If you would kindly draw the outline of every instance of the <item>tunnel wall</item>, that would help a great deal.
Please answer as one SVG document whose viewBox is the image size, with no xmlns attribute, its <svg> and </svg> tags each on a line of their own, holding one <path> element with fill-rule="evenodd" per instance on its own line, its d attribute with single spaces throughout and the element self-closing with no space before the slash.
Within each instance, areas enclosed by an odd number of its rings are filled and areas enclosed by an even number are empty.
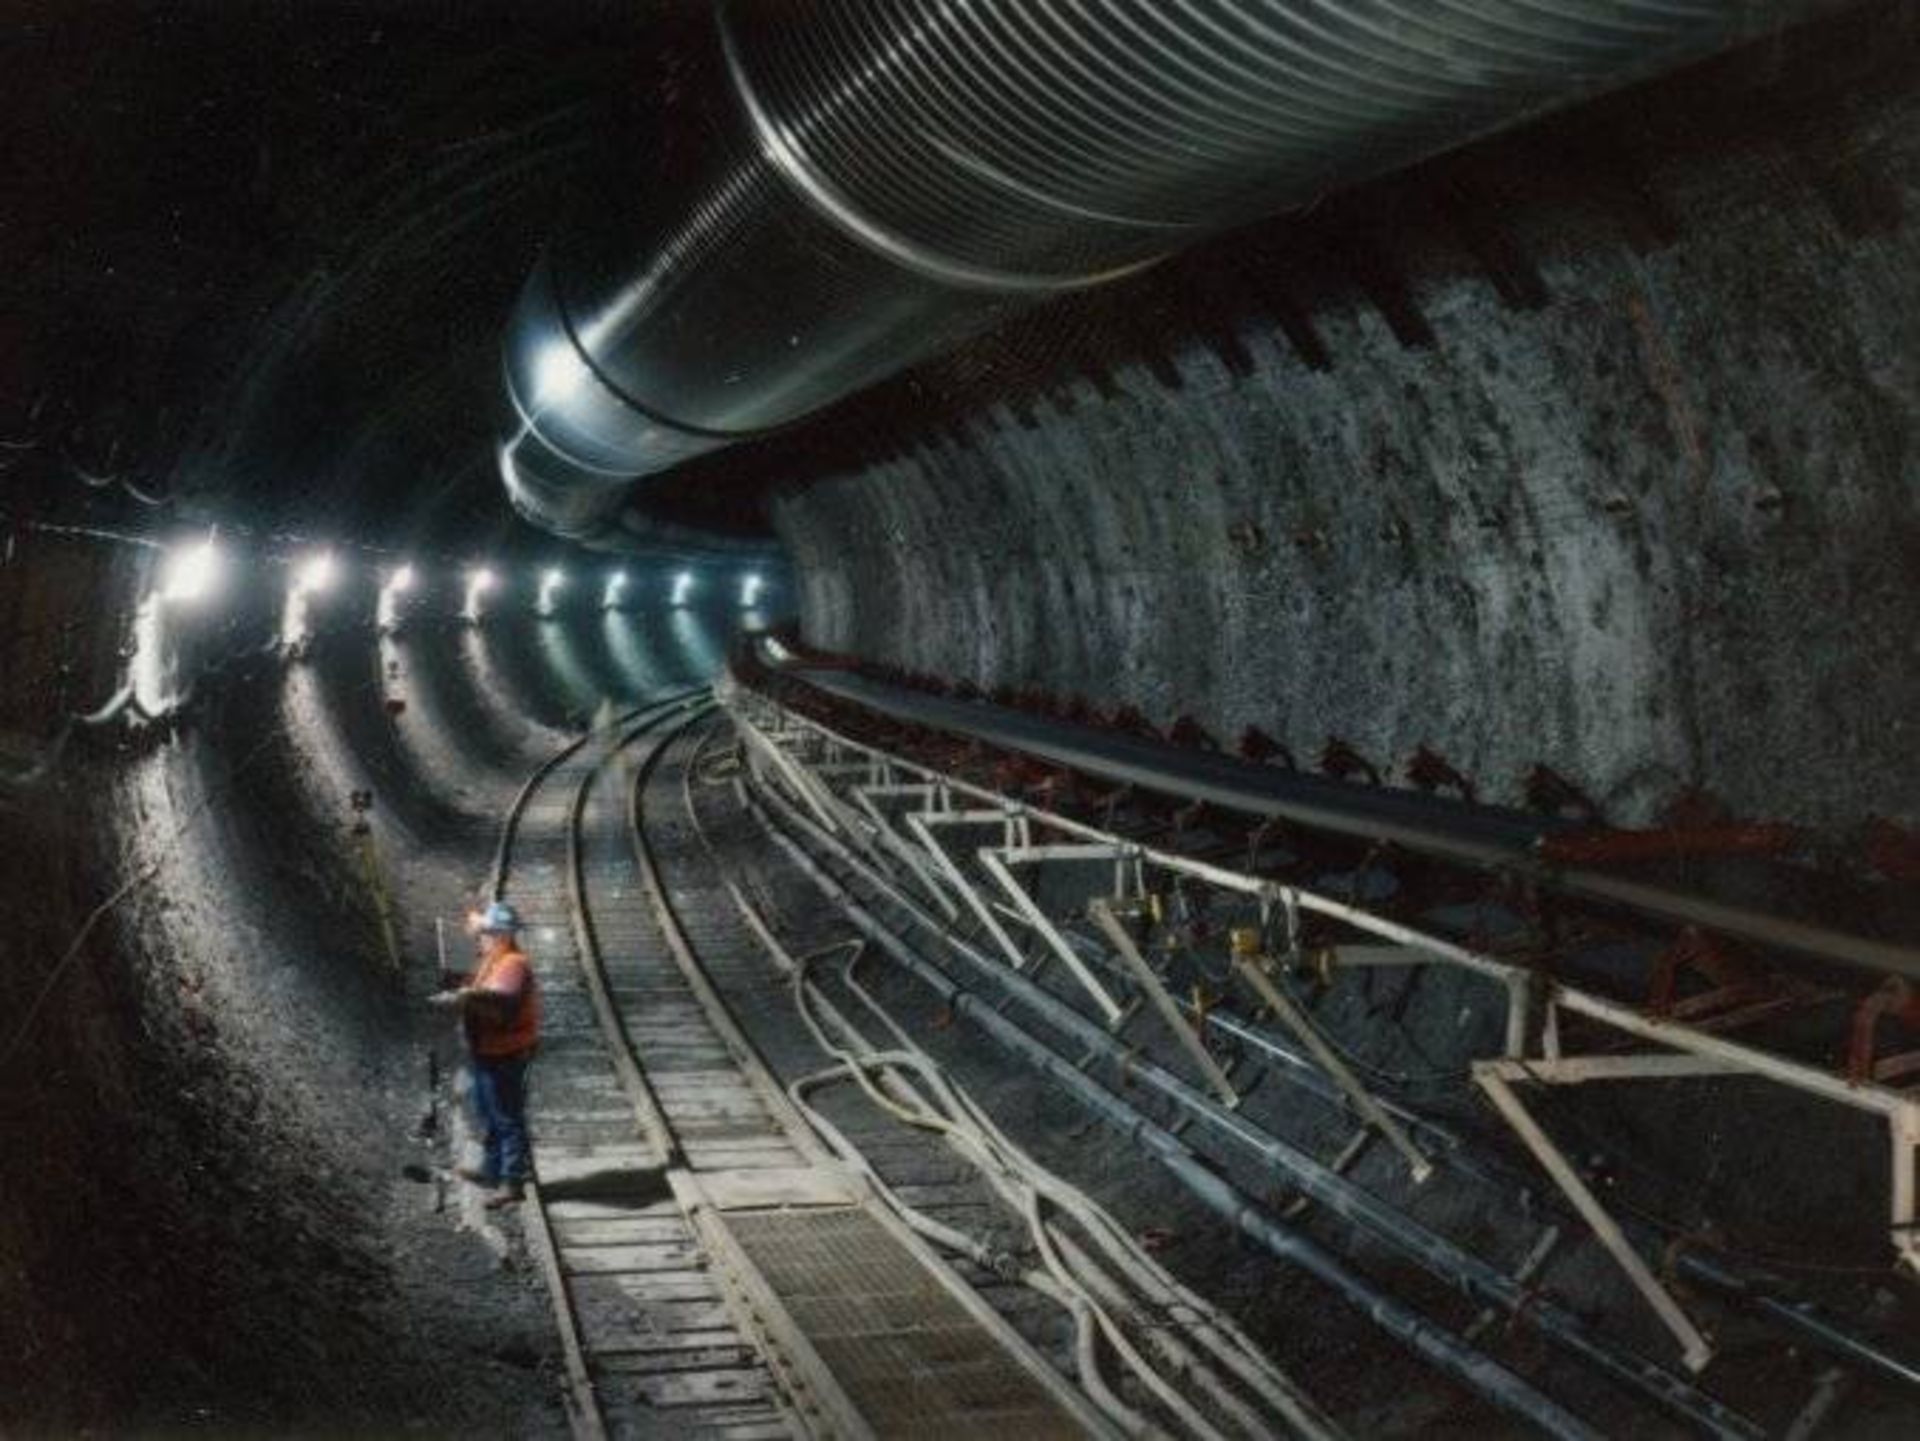
<svg viewBox="0 0 1920 1441">
<path fill-rule="evenodd" d="M 632 614 L 601 613 L 596 595 L 573 597 L 551 621 L 531 615 L 531 596 L 510 588 L 480 629 L 458 624 L 459 575 L 424 575 L 397 636 L 375 635 L 372 567 L 362 563 L 312 610 L 318 633 L 294 655 L 270 645 L 280 629 L 288 559 L 230 541 L 224 583 L 202 603 L 170 608 L 162 647 L 183 669 L 153 684 L 191 697 L 171 719 L 82 728 L 54 755 L 64 716 L 98 705 L 138 663 L 131 655 L 157 579 L 157 552 L 99 536 L 60 536 L 26 525 L 0 540 L 0 995 L 0 1418 L 6 1434 L 179 1430 L 556 1434 L 561 1426 L 541 1367 L 553 1362 L 550 1316 L 531 1276 L 500 1280 L 493 1255 L 432 1211 L 433 1188 L 402 1179 L 403 1164 L 432 1159 L 414 1134 L 428 1105 L 428 1051 L 448 1079 L 460 1055 L 447 1019 L 418 1003 L 437 983 L 434 916 L 455 917 L 484 880 L 500 818 L 526 775 L 593 714 L 697 683 L 739 609 L 718 586 L 699 608 L 670 612 L 651 595 Z M 382 891 L 394 926 L 397 968 L 380 925 Z M 371 880 L 360 825 L 367 825 L 378 881 Z"/>
<path fill-rule="evenodd" d="M 1905 67 L 1786 106 L 1762 86 L 1703 140 L 1685 76 L 1614 106 L 1603 122 L 1572 116 L 1548 147 L 1524 137 L 1376 187 L 1363 202 L 1377 221 L 1438 188 L 1479 196 L 1464 223 L 1375 227 L 1387 266 L 1362 288 L 1282 276 L 1305 298 L 1289 329 L 1241 318 L 1227 347 L 1195 340 L 1041 395 L 979 408 L 882 462 L 846 467 L 775 501 L 776 524 L 799 566 L 804 637 L 814 645 L 941 676 L 1136 706 L 1157 725 L 1189 713 L 1225 742 L 1258 725 L 1309 763 L 1332 735 L 1394 772 L 1422 742 L 1437 748 L 1495 799 L 1514 799 L 1536 761 L 1572 778 L 1619 820 L 1645 821 L 1685 786 L 1704 787 L 1738 812 L 1845 825 L 1870 814 L 1920 820 L 1920 772 L 1910 763 L 1920 688 L 1912 644 L 1920 577 L 1920 232 L 1920 120 L 1910 26 L 1881 34 Z M 1635 137 L 1608 193 L 1531 165 L 1625 134 Z M 1349 233 L 1307 216 L 1293 228 L 1324 253 Z M 1239 270 L 1200 260 L 1199 282 L 1234 288 Z"/>
<path fill-rule="evenodd" d="M 367 1351 L 381 1268 L 364 1247 L 367 1155 L 340 1100 L 379 1084 L 378 1058 L 397 1032 L 369 968 L 370 915 L 336 827 L 316 813 L 311 761 L 275 717 L 279 665 L 229 642 L 250 629 L 271 636 L 275 619 L 264 597 L 240 595 L 181 629 L 181 654 L 232 662 L 201 685 L 187 725 L 115 726 L 75 737 L 41 783 L 0 792 L 6 823 L 0 982 L 10 999 L 0 1034 L 7 1181 L 0 1211 L 0 1418 L 29 1430 L 100 1424 L 260 1424 L 272 1417 L 332 1410 L 321 1373 L 327 1361 Z M 23 742 L 53 733 L 68 709 L 101 699 L 123 669 L 138 598 L 152 585 L 153 552 L 16 537 L 0 589 L 16 606 L 7 657 L 15 683 L 9 718 Z M 56 649 L 29 645 L 37 620 L 62 638 Z"/>
</svg>

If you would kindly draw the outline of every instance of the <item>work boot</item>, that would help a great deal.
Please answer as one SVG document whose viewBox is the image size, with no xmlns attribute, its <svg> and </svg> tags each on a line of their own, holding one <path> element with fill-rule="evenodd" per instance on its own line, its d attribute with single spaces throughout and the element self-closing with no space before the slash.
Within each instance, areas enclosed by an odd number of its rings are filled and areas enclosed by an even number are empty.
<svg viewBox="0 0 1920 1441">
<path fill-rule="evenodd" d="M 487 1209 L 497 1209 L 521 1203 L 524 1199 L 524 1185 L 516 1181 L 502 1184 L 485 1202 Z"/>
<path fill-rule="evenodd" d="M 496 1187 L 499 1183 L 497 1178 L 481 1169 L 463 1165 L 454 1167 L 454 1173 L 459 1179 L 477 1187 L 490 1190 Z"/>
</svg>

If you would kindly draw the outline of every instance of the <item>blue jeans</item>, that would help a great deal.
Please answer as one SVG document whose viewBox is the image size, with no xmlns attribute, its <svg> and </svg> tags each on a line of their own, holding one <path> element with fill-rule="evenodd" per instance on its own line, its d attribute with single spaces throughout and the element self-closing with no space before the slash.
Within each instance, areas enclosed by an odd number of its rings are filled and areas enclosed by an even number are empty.
<svg viewBox="0 0 1920 1441">
<path fill-rule="evenodd" d="M 517 1184 L 530 1179 L 526 1108 L 530 1055 L 500 1058 L 472 1057 L 473 1099 L 484 1129 L 484 1173 L 498 1182 Z"/>
</svg>

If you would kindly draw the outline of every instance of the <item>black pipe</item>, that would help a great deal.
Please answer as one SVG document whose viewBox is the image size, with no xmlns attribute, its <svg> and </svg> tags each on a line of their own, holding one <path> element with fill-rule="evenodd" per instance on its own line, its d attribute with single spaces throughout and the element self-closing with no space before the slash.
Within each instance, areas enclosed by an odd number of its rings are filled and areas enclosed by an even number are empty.
<svg viewBox="0 0 1920 1441">
<path fill-rule="evenodd" d="M 1280 1259 L 1296 1264 L 1346 1297 L 1390 1335 L 1491 1401 L 1559 1437 L 1599 1438 L 1595 1429 L 1492 1358 L 1372 1284 L 1310 1238 L 1274 1219 L 1211 1169 L 1169 1131 L 1150 1120 L 1021 1027 L 963 988 L 922 958 L 848 894 L 743 790 L 743 798 L 770 836 L 865 935 L 940 997 L 953 1014 L 971 1019 L 999 1043 L 1066 1087 L 1092 1110 L 1116 1126 L 1150 1153 L 1203 1203 Z"/>
<path fill-rule="evenodd" d="M 1766 1433 L 1756 1422 L 1676 1374 L 1597 1337 L 1582 1318 L 1551 1297 L 1538 1293 L 1400 1212 L 1306 1153 L 1269 1134 L 1148 1059 L 1127 1051 L 1105 1030 L 1015 971 L 994 961 L 923 914 L 914 918 L 980 973 L 1074 1041 L 1103 1056 L 1284 1175 L 1293 1186 L 1332 1213 L 1367 1231 L 1429 1271 L 1481 1300 L 1498 1305 L 1604 1373 L 1674 1415 L 1712 1435 L 1756 1440 Z M 785 821 L 843 856 L 844 848 L 776 796 L 770 796 Z M 859 904 L 829 880 L 843 909 Z M 790 850 L 795 843 L 773 828 L 774 839 Z"/>
</svg>

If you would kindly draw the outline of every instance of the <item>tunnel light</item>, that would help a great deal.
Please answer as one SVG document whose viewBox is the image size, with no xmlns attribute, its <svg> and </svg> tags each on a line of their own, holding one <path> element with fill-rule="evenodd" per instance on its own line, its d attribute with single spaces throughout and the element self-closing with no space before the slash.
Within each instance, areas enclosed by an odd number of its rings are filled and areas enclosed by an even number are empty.
<svg viewBox="0 0 1920 1441">
<path fill-rule="evenodd" d="M 497 583 L 497 578 L 489 568 L 479 567 L 468 571 L 464 602 L 461 614 L 464 619 L 477 622 L 481 618 L 483 597 L 492 591 Z"/>
<path fill-rule="evenodd" d="M 759 573 L 750 573 L 743 578 L 741 587 L 740 600 L 741 607 L 752 607 L 758 602 L 765 585 L 764 579 Z"/>
<path fill-rule="evenodd" d="M 295 566 L 283 616 L 281 639 L 291 657 L 302 656 L 313 634 L 310 611 L 310 597 L 330 589 L 338 574 L 337 564 L 331 552 L 319 550 Z"/>
<path fill-rule="evenodd" d="M 624 570 L 616 570 L 608 578 L 603 597 L 603 608 L 612 609 L 618 606 L 628 583 L 628 576 Z"/>
<path fill-rule="evenodd" d="M 299 566 L 295 573 L 294 590 L 299 593 L 308 594 L 324 592 L 330 588 L 337 576 L 338 570 L 337 562 L 331 553 L 323 551 L 310 557 Z"/>
<path fill-rule="evenodd" d="M 550 616 L 553 612 L 555 595 L 566 585 L 566 576 L 559 568 L 545 570 L 541 577 L 535 611 L 542 617 Z"/>
<path fill-rule="evenodd" d="M 415 582 L 415 574 L 411 564 L 403 564 L 390 572 L 379 593 L 376 618 L 378 628 L 382 634 L 393 634 L 400 629 L 399 597 L 412 589 Z"/>
<path fill-rule="evenodd" d="M 695 576 L 689 571 L 684 570 L 675 575 L 671 595 L 671 604 L 675 606 L 687 605 L 695 584 Z"/>
<path fill-rule="evenodd" d="M 169 603 L 195 603 L 205 598 L 217 586 L 222 569 L 221 556 L 212 538 L 170 551 L 163 565 L 160 594 L 161 599 Z"/>
</svg>

